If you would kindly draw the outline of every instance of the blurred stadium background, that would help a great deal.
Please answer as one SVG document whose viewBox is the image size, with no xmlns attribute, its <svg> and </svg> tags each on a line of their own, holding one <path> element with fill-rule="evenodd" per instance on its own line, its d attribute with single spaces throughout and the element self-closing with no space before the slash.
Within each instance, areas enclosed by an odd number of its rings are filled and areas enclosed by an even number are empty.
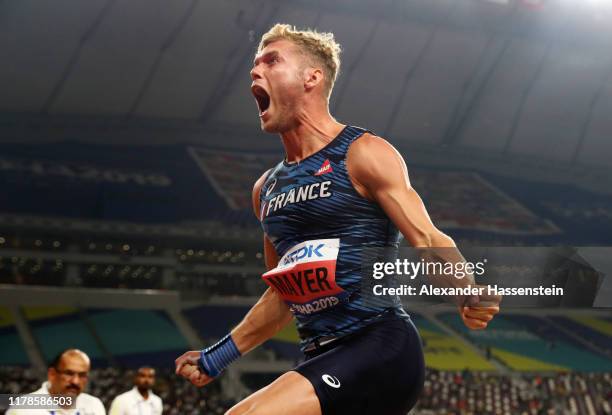
<svg viewBox="0 0 612 415">
<path fill-rule="evenodd" d="M 109 405 L 114 396 L 130 387 L 129 372 L 142 363 L 154 365 L 160 372 L 157 388 L 169 414 L 220 414 L 237 400 L 275 378 L 299 359 L 295 329 L 289 328 L 230 369 L 219 381 L 201 391 L 172 375 L 173 360 L 185 350 L 198 348 L 228 332 L 264 289 L 260 230 L 249 206 L 253 180 L 283 156 L 278 138 L 261 134 L 248 74 L 259 35 L 277 21 L 334 32 L 344 48 L 342 70 L 330 107 L 341 122 L 362 125 L 389 139 L 405 156 L 414 186 L 422 196 L 435 222 L 462 246 L 611 246 L 612 235 L 612 1 L 600 0 L 337 0 L 319 1 L 237 0 L 232 2 L 195 0 L 54 0 L 0 0 L 0 281 L 0 393 L 19 393 L 37 390 L 50 357 L 66 347 L 81 347 L 94 361 L 89 391 Z M 417 414 L 612 414 L 612 314 L 611 310 L 505 309 L 486 332 L 467 332 L 451 309 L 442 306 L 407 307 L 423 337 L 429 374 Z"/>
</svg>

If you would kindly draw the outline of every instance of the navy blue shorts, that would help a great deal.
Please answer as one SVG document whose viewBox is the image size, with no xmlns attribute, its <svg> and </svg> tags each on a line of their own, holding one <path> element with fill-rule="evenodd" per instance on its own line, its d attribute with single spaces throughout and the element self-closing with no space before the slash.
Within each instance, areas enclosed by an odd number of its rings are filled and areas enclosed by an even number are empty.
<svg viewBox="0 0 612 415">
<path fill-rule="evenodd" d="M 320 402 L 323 415 L 406 415 L 416 403 L 423 386 L 425 366 L 420 336 L 412 322 L 390 315 L 366 327 L 357 333 L 335 341 L 310 353 L 306 353 L 306 360 L 294 369 L 309 380 L 313 385 Z"/>
</svg>

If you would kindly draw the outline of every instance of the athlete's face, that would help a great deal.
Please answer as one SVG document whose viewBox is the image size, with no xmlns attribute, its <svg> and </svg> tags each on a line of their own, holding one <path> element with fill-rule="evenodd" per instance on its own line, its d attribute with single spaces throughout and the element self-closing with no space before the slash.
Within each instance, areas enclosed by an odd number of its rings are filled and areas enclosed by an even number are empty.
<svg viewBox="0 0 612 415">
<path fill-rule="evenodd" d="M 296 112 L 300 99 L 304 94 L 304 78 L 305 58 L 296 45 L 286 40 L 280 40 L 271 43 L 256 55 L 251 73 L 252 82 L 251 90 L 257 102 L 262 129 L 267 132 L 280 133 L 293 128 L 296 121 Z"/>
</svg>

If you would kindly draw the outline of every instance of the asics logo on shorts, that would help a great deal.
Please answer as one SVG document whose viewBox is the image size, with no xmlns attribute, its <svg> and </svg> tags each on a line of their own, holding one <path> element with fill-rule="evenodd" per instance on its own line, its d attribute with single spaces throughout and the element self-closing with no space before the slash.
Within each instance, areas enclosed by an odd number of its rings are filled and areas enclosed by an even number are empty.
<svg viewBox="0 0 612 415">
<path fill-rule="evenodd" d="M 329 386 L 336 389 L 340 388 L 341 384 L 339 380 L 335 377 L 328 374 L 324 374 L 323 376 L 322 374 L 322 380 Z"/>
</svg>

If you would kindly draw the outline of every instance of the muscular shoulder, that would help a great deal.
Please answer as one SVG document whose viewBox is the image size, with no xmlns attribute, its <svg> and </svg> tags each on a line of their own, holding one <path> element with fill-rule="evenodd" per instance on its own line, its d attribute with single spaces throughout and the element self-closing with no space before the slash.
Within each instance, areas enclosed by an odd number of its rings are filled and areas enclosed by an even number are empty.
<svg viewBox="0 0 612 415">
<path fill-rule="evenodd" d="M 360 153 L 367 150 L 371 150 L 379 152 L 394 151 L 394 147 L 384 138 L 373 134 L 366 131 L 364 134 L 353 142 L 350 147 L 349 152 Z"/>
<path fill-rule="evenodd" d="M 384 166 L 390 161 L 394 161 L 402 158 L 398 151 L 388 141 L 383 138 L 373 134 L 366 133 L 350 146 L 347 156 L 348 158 L 347 162 L 352 164 L 359 165 L 354 167 L 366 167 L 369 165 L 376 167 Z"/>
<path fill-rule="evenodd" d="M 252 201 L 254 213 L 259 221 L 260 199 L 260 195 L 261 189 L 265 182 L 272 169 L 269 169 L 256 181 L 253 187 L 252 194 Z"/>
<path fill-rule="evenodd" d="M 356 188 L 365 196 L 373 197 L 372 190 L 388 184 L 390 180 L 395 180 L 400 177 L 403 180 L 407 180 L 407 170 L 403 159 L 399 152 L 384 138 L 366 132 L 362 137 L 357 140 L 351 145 L 347 154 L 347 169 L 351 179 Z"/>
</svg>

